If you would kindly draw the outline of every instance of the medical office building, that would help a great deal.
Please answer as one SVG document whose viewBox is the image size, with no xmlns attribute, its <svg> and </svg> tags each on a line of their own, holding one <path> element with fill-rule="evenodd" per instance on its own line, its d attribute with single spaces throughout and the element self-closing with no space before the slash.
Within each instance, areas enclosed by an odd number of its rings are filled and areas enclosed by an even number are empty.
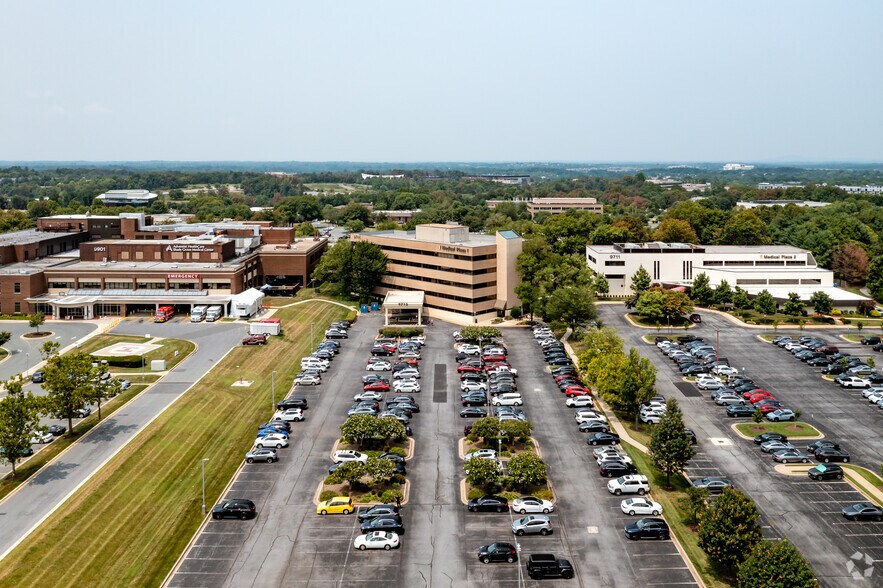
<svg viewBox="0 0 883 588">
<path fill-rule="evenodd" d="M 249 289 L 271 286 L 294 290 L 307 284 L 311 273 L 327 246 L 326 239 L 295 239 L 293 228 L 274 227 L 267 223 L 235 222 L 153 225 L 150 216 L 134 213 L 115 216 L 70 215 L 40 218 L 36 229 L 0 234 L 0 313 L 22 314 L 40 311 L 54 318 L 89 318 L 154 312 L 159 305 L 174 305 L 179 312 L 188 312 L 194 305 L 220 305 L 226 308 L 233 297 Z"/>
<path fill-rule="evenodd" d="M 818 266 L 812 252 L 787 245 L 737 246 L 698 245 L 679 243 L 652 242 L 648 243 L 622 243 L 610 245 L 590 245 L 586 247 L 587 266 L 607 278 L 610 296 L 631 296 L 631 279 L 641 266 L 648 272 L 652 283 L 668 288 L 689 287 L 700 273 L 707 274 L 712 289 L 725 280 L 734 289 L 737 285 L 752 296 L 767 289 L 780 304 L 787 301 L 789 292 L 798 293 L 807 303 L 814 292 L 822 291 L 831 296 L 836 308 L 849 309 L 868 299 L 835 286 L 833 272 Z"/>
</svg>

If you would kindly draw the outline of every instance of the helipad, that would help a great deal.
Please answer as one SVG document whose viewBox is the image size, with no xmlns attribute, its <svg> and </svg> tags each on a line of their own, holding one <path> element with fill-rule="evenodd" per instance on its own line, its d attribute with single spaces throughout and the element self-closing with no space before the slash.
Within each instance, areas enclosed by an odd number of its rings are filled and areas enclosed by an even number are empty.
<svg viewBox="0 0 883 588">
<path fill-rule="evenodd" d="M 162 346 L 158 344 L 144 343 L 117 343 L 94 352 L 90 355 L 96 356 L 111 357 L 140 356 L 144 355 Z"/>
</svg>

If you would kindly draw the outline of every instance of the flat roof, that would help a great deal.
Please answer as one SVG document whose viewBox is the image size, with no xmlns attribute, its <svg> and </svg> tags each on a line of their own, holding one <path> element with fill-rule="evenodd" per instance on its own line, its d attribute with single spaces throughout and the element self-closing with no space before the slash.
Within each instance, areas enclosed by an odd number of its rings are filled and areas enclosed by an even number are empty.
<svg viewBox="0 0 883 588">
<path fill-rule="evenodd" d="M 294 251 L 298 253 L 303 253 L 308 252 L 320 246 L 329 240 L 325 237 L 317 239 L 307 238 L 297 239 L 289 244 L 263 244 L 256 250 L 262 253 L 273 253 L 282 254 Z"/>
<path fill-rule="evenodd" d="M 229 271 L 237 269 L 242 265 L 242 257 L 222 262 L 195 262 L 129 261 L 111 262 L 89 261 L 79 261 L 62 267 L 67 272 L 90 271 L 100 271 L 110 273 L 119 273 L 123 272 L 130 273 L 142 271 L 159 271 L 175 273 L 198 273 L 202 271 Z M 48 269 L 60 269 L 58 268 L 44 268 Z"/>
<path fill-rule="evenodd" d="M 388 231 L 360 232 L 355 234 L 367 236 L 375 236 L 438 245 L 453 245 L 465 247 L 472 247 L 494 245 L 496 244 L 496 237 L 492 235 L 469 233 L 469 239 L 465 241 L 460 241 L 442 242 L 435 240 L 417 239 L 415 231 L 390 230 Z M 450 228 L 450 225 L 431 224 L 432 227 Z"/>
<path fill-rule="evenodd" d="M 779 254 L 784 253 L 810 253 L 807 250 L 788 245 L 700 245 L 684 243 L 648 242 L 644 243 L 619 243 L 611 245 L 587 245 L 587 249 L 600 253 L 634 253 L 664 251 L 670 251 L 722 254 L 755 253 Z"/>
<path fill-rule="evenodd" d="M 35 229 L 27 229 L 23 230 L 15 231 L 0 234 L 0 246 L 17 245 L 23 245 L 37 243 L 44 241 L 61 238 L 67 235 L 72 235 L 77 233 L 63 233 L 48 231 L 42 231 Z"/>
<path fill-rule="evenodd" d="M 425 293 L 422 291 L 411 291 L 389 290 L 386 294 L 383 303 L 384 308 L 388 307 L 393 308 L 397 307 L 414 308 L 422 307 L 424 304 Z"/>
</svg>

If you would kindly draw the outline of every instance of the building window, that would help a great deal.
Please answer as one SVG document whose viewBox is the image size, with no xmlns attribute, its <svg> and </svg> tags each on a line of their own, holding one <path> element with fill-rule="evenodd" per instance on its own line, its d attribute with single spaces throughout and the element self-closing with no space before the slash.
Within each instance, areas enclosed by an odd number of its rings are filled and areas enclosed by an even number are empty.
<svg viewBox="0 0 883 588">
<path fill-rule="evenodd" d="M 821 285 L 821 279 L 801 279 L 800 282 L 803 285 Z"/>
<path fill-rule="evenodd" d="M 21 283 L 19 282 L 15 282 L 14 285 L 14 292 L 16 293 L 20 293 L 21 291 Z"/>
<path fill-rule="evenodd" d="M 121 261 L 122 260 L 129 260 L 130 256 L 128 251 L 122 251 L 120 254 Z"/>
<path fill-rule="evenodd" d="M 613 279 L 617 279 L 617 280 L 621 279 L 625 280 L 625 275 L 623 274 L 605 274 L 605 278 L 609 279 L 607 280 Z"/>
<path fill-rule="evenodd" d="M 183 260 L 184 256 L 183 252 L 176 252 L 173 251 L 170 257 L 174 260 Z"/>
<path fill-rule="evenodd" d="M 788 266 L 805 266 L 807 265 L 806 261 L 789 261 L 785 264 Z"/>
<path fill-rule="evenodd" d="M 135 259 L 138 260 L 143 260 L 144 256 L 144 252 L 142 251 L 136 251 L 135 254 Z"/>
<path fill-rule="evenodd" d="M 73 288 L 73 282 L 66 282 L 57 281 L 53 282 L 49 282 L 48 287 L 51 289 L 69 289 Z"/>
<path fill-rule="evenodd" d="M 91 281 L 81 280 L 79 283 L 79 289 L 100 289 L 100 281 Z"/>
<path fill-rule="evenodd" d="M 725 264 L 727 266 L 753 266 L 754 262 L 749 260 L 745 260 L 741 261 L 737 260 L 735 261 L 726 261 Z"/>
<path fill-rule="evenodd" d="M 625 261 L 623 260 L 609 260 L 605 261 L 605 266 L 625 266 Z"/>
<path fill-rule="evenodd" d="M 106 289 L 131 289 L 132 285 L 131 282 L 122 282 L 118 281 L 114 282 L 106 281 L 105 286 Z"/>
<path fill-rule="evenodd" d="M 760 260 L 755 262 L 755 266 L 784 266 L 786 262 L 782 261 L 772 261 Z"/>
<path fill-rule="evenodd" d="M 799 280 L 797 279 L 774 278 L 770 278 L 768 282 L 770 286 L 771 285 L 794 285 L 799 284 Z"/>
<path fill-rule="evenodd" d="M 165 290 L 165 282 L 157 282 L 143 281 L 143 282 L 139 280 L 137 287 L 141 289 L 152 289 Z"/>
<path fill-rule="evenodd" d="M 20 314 L 21 312 L 21 303 L 19 302 L 15 302 L 14 305 L 14 310 L 15 314 Z"/>
<path fill-rule="evenodd" d="M 589 261 L 596 264 L 597 262 L 596 258 L 591 255 L 587 254 L 587 257 Z"/>
<path fill-rule="evenodd" d="M 660 263 L 657 259 L 657 261 L 653 261 L 653 279 L 659 279 L 660 277 Z"/>
<path fill-rule="evenodd" d="M 737 285 L 766 285 L 767 281 L 766 279 L 737 279 L 736 282 Z"/>
<path fill-rule="evenodd" d="M 724 262 L 722 261 L 707 260 L 703 262 L 703 265 L 711 267 L 714 266 L 723 266 Z"/>
</svg>

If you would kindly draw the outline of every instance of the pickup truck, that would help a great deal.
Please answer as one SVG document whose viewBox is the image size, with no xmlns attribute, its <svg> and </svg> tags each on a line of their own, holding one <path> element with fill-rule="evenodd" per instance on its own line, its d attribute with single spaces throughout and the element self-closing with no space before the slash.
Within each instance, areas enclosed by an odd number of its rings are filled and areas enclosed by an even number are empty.
<svg viewBox="0 0 883 588">
<path fill-rule="evenodd" d="M 267 334 L 252 334 L 254 335 L 249 335 L 242 339 L 242 345 L 251 345 L 266 344 L 267 340 Z"/>
</svg>

